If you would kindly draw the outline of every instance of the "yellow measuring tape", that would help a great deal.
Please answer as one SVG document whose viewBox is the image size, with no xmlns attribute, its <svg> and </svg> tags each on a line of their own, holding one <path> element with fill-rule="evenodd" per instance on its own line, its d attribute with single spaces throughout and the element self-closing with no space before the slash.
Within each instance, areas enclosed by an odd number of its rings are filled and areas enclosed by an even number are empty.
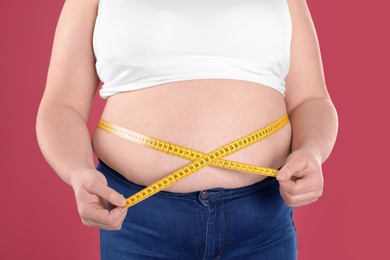
<svg viewBox="0 0 390 260">
<path fill-rule="evenodd" d="M 188 148 L 150 137 L 144 135 L 102 120 L 99 121 L 98 128 L 114 135 L 135 143 L 169 154 L 177 156 L 186 159 L 191 160 L 192 162 L 152 184 L 135 194 L 126 199 L 126 203 L 125 207 L 130 207 L 162 190 L 184 178 L 209 165 L 233 170 L 275 177 L 278 171 L 274 169 L 226 160 L 223 160 L 222 158 L 245 148 L 269 136 L 284 126 L 288 123 L 288 115 L 286 114 L 273 123 L 252 133 L 225 145 L 207 154 Z"/>
</svg>

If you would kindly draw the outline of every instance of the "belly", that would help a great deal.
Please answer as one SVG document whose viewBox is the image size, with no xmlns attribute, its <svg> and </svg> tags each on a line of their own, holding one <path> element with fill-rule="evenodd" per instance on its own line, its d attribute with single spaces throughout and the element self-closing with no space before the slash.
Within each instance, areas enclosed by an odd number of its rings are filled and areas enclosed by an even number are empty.
<svg viewBox="0 0 390 260">
<path fill-rule="evenodd" d="M 101 119 L 149 136 L 206 153 L 270 124 L 286 113 L 284 98 L 280 93 L 270 88 L 254 83 L 232 80 L 211 79 L 176 82 L 157 86 L 141 90 L 118 94 L 108 98 Z M 98 129 L 93 135 L 93 145 L 96 155 L 108 165 L 123 175 L 131 181 L 141 185 L 149 185 L 189 163 L 189 161 L 135 144 Z M 172 192 L 188 192 L 213 188 L 235 188 L 249 185 L 262 180 L 264 176 L 208 166 L 165 189 Z M 291 128 L 289 124 L 260 142 L 246 148 L 225 158 L 239 162 L 274 168 L 278 168 L 283 165 L 290 151 L 291 137 Z"/>
</svg>

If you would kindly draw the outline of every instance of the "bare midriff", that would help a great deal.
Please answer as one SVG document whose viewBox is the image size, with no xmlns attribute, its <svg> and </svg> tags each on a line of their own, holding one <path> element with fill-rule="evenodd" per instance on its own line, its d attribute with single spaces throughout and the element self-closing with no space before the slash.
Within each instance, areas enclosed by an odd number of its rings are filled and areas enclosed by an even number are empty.
<svg viewBox="0 0 390 260">
<path fill-rule="evenodd" d="M 217 79 L 206 79 L 175 82 L 151 87 L 144 89 L 116 94 L 108 98 L 104 109 L 101 118 L 109 122 L 149 136 L 206 153 L 257 130 L 274 122 L 287 112 L 283 95 L 272 88 L 255 83 L 245 81 Z M 93 145 L 96 155 L 109 166 L 134 183 L 147 186 L 189 163 L 189 161 L 132 143 L 101 130 L 97 129 L 93 137 Z M 208 166 L 165 189 L 171 192 L 189 192 L 214 188 L 236 188 L 246 186 L 264 180 L 264 176 Z M 272 168 L 280 168 L 284 163 L 290 151 L 291 141 L 291 127 L 289 123 L 278 131 L 260 142 L 246 148 L 225 158 L 234 161 Z"/>
</svg>

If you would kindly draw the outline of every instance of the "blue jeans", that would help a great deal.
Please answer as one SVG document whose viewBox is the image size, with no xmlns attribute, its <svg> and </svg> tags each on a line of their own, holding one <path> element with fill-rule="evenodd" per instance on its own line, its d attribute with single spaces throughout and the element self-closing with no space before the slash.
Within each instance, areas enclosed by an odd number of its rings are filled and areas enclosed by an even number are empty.
<svg viewBox="0 0 390 260">
<path fill-rule="evenodd" d="M 229 189 L 218 188 L 190 193 L 179 193 L 161 192 L 129 208 L 121 230 L 117 231 L 100 230 L 101 260 L 111 259 L 116 260 L 128 259 L 135 260 L 159 259 L 180 260 L 210 259 L 281 260 L 292 260 L 297 259 L 296 231 L 292 220 L 292 208 L 286 206 L 279 193 L 279 185 L 276 179 L 270 177 L 258 183 L 243 188 Z M 97 169 L 105 175 L 110 187 L 127 197 L 139 191 L 144 187 L 131 182 L 115 171 L 100 161 Z"/>
</svg>

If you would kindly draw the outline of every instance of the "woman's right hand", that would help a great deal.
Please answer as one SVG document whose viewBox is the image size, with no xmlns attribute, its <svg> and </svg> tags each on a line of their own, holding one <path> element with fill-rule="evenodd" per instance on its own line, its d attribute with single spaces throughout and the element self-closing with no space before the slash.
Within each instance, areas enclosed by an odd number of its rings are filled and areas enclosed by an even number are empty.
<svg viewBox="0 0 390 260">
<path fill-rule="evenodd" d="M 126 217 L 127 209 L 123 207 L 127 200 L 120 194 L 108 186 L 105 176 L 98 171 L 93 169 L 88 169 L 79 174 L 72 176 L 71 185 L 73 187 L 76 199 L 79 214 L 84 225 L 110 230 L 120 230 L 125 217 Z M 108 209 L 108 203 L 111 203 L 111 210 Z"/>
</svg>

